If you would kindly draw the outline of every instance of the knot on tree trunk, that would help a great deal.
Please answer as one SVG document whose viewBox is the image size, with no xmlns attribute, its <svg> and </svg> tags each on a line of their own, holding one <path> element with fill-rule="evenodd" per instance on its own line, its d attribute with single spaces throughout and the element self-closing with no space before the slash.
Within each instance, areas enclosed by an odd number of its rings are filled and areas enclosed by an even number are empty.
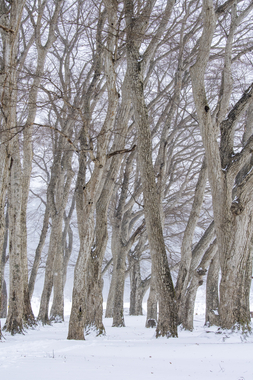
<svg viewBox="0 0 253 380">
<path fill-rule="evenodd" d="M 207 270 L 205 269 L 200 268 L 198 269 L 197 270 L 197 274 L 200 276 L 204 276 L 206 274 Z"/>
<path fill-rule="evenodd" d="M 231 212 L 235 215 L 239 215 L 244 211 L 244 207 L 239 200 L 236 200 L 232 202 L 231 208 Z"/>
</svg>

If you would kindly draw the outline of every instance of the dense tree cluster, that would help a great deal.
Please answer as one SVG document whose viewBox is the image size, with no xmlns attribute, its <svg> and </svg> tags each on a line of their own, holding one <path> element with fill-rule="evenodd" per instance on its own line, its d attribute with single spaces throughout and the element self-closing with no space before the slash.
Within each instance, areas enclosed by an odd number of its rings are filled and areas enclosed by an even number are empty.
<svg viewBox="0 0 253 380">
<path fill-rule="evenodd" d="M 154 0 L 100 0 L 95 3 L 88 0 L 0 0 L 0 7 L 0 236 L 1 264 L 0 269 L 1 317 L 7 317 L 4 329 L 14 334 L 40 321 L 44 324 L 62 321 L 64 317 L 64 288 L 70 261 L 75 268 L 68 339 L 82 339 L 92 328 L 99 334 L 105 334 L 103 322 L 103 276 L 108 270 L 112 273 L 105 317 L 113 317 L 113 327 L 124 326 L 123 304 L 125 279 L 130 277 L 130 315 L 142 314 L 142 299 L 149 288 L 146 327 L 156 326 L 156 336 L 176 337 L 178 325 L 192 331 L 195 298 L 198 289 L 206 278 L 206 323 L 229 329 L 250 330 L 249 298 L 252 272 L 253 186 L 252 158 L 253 140 L 252 28 L 253 3 L 249 0 L 169 0 L 162 2 Z M 38 317 L 34 317 L 31 304 L 36 278 L 43 269 L 44 282 Z M 36 249 L 30 248 L 29 237 L 34 228 L 39 236 Z M 9 267 L 8 315 L 5 270 L 7 262 Z M 53 305 L 49 311 L 50 297 Z"/>
</svg>

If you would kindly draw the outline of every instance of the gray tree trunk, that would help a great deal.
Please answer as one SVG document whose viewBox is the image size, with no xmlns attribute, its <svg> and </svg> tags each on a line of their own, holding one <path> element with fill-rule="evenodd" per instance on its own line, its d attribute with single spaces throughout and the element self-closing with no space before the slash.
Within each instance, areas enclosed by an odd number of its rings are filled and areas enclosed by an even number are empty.
<svg viewBox="0 0 253 380">
<path fill-rule="evenodd" d="M 207 277 L 206 290 L 206 303 L 205 324 L 208 326 L 216 325 L 219 326 L 219 290 L 218 292 L 219 286 L 219 275 L 220 269 L 219 256 L 218 252 L 211 261 L 209 268 Z"/>
<path fill-rule="evenodd" d="M 191 279 L 189 278 L 192 259 L 192 248 L 193 238 L 195 230 L 201 209 L 203 201 L 207 178 L 207 167 L 205 158 L 204 158 L 200 172 L 197 184 L 196 185 L 194 199 L 191 211 L 184 234 L 182 243 L 181 254 L 181 258 L 178 275 L 176 287 L 176 294 L 178 305 L 178 324 L 182 323 L 184 313 L 186 308 L 187 308 L 185 304 L 186 300 L 186 292 L 188 284 Z"/>
<path fill-rule="evenodd" d="M 130 87 L 133 99 L 134 115 L 138 133 L 138 158 L 142 183 L 144 200 L 144 212 L 153 268 L 157 282 L 157 290 L 159 302 L 159 318 L 156 332 L 156 336 L 177 337 L 177 321 L 175 295 L 174 287 L 169 269 L 161 222 L 159 197 L 157 193 L 152 157 L 151 136 L 147 110 L 144 99 L 143 86 L 143 75 L 140 61 L 139 42 L 136 36 L 143 33 L 147 24 L 143 19 L 135 20 L 133 12 L 133 3 L 130 1 L 125 1 L 125 11 L 127 27 L 127 61 L 130 71 Z M 148 17 L 152 8 L 151 4 L 148 4 L 146 17 Z"/>
<path fill-rule="evenodd" d="M 56 270 L 54 266 L 55 258 L 57 251 L 61 249 L 62 225 L 62 221 L 63 215 L 61 215 L 52 219 L 52 225 L 48 252 L 46 264 L 44 284 L 42 293 L 41 298 L 40 307 L 38 316 L 38 320 L 45 324 L 50 323 L 49 312 L 49 304 L 53 286 L 54 276 L 56 272 L 54 271 Z"/>
<path fill-rule="evenodd" d="M 147 302 L 147 308 L 146 327 L 149 328 L 153 328 L 157 326 L 157 319 L 158 321 L 157 314 L 157 298 L 156 285 L 156 281 L 154 277 L 154 273 L 152 270 L 151 275 L 151 279 L 149 296 Z"/>
<path fill-rule="evenodd" d="M 225 329 L 237 328 L 247 332 L 250 328 L 249 293 L 251 277 L 248 272 L 251 265 L 252 213 L 253 200 L 251 191 L 253 182 L 252 174 L 249 172 L 237 189 L 236 198 L 233 200 L 233 188 L 236 176 L 248 161 L 252 150 L 253 138 L 249 138 L 248 142 L 234 160 L 233 156 L 235 127 L 241 116 L 252 101 L 253 91 L 253 85 L 247 90 L 233 108 L 225 119 L 230 98 L 232 77 L 230 68 L 231 64 L 231 49 L 234 31 L 244 15 L 236 16 L 235 7 L 231 13 L 231 27 L 226 47 L 222 87 L 223 86 L 222 96 L 219 100 L 220 108 L 216 115 L 212 118 L 210 108 L 207 102 L 204 80 L 205 71 L 210 51 L 212 40 L 216 25 L 216 18 L 212 0 L 205 0 L 202 7 L 203 23 L 203 31 L 199 45 L 199 51 L 196 63 L 190 69 L 194 99 L 207 160 L 209 180 L 212 194 L 215 227 L 221 267 L 220 297 L 219 314 L 221 327 Z M 221 133 L 220 146 L 217 141 L 219 129 Z"/>
<path fill-rule="evenodd" d="M 5 122 L 4 129 L 7 133 L 3 135 L 6 143 L 9 160 L 8 196 L 9 208 L 9 221 L 10 225 L 9 234 L 9 253 L 10 273 L 9 282 L 10 286 L 9 309 L 6 323 L 4 328 L 12 334 L 23 332 L 23 309 L 24 305 L 23 292 L 23 272 L 21 244 L 20 238 L 21 236 L 20 224 L 21 218 L 21 202 L 22 196 L 21 185 L 21 168 L 19 152 L 20 150 L 17 132 L 16 112 L 17 96 L 17 62 L 18 50 L 19 30 L 25 1 L 12 1 L 10 9 L 4 9 L 2 14 L 8 15 L 1 20 L 6 28 L 15 32 L 4 32 L 3 42 L 4 48 L 4 63 L 3 72 L 5 72 L 5 89 L 2 94 L 2 104 Z"/>
<path fill-rule="evenodd" d="M 87 185 L 85 181 L 86 159 L 85 155 L 80 156 L 79 167 L 79 172 L 77 186 L 77 196 L 76 205 L 79 228 L 80 248 L 74 275 L 74 284 L 72 296 L 72 306 L 69 325 L 68 339 L 84 340 L 84 329 L 86 322 L 88 304 L 87 303 L 87 278 L 90 261 L 90 254 L 92 247 L 94 236 L 94 216 L 96 205 L 102 190 L 103 176 L 110 133 L 114 126 L 115 119 L 118 102 L 118 94 L 116 88 L 116 75 L 114 69 L 114 58 L 113 53 L 115 46 L 114 24 L 116 26 L 117 8 L 117 4 L 108 1 L 106 4 L 109 30 L 107 42 L 107 49 L 105 49 L 105 71 L 107 78 L 108 105 L 106 117 L 97 139 L 97 156 L 94 160 L 94 169 Z M 87 92 L 84 108 L 86 120 L 81 135 L 83 147 L 86 147 L 87 137 L 86 132 L 88 129 L 91 117 L 90 102 L 94 87 L 100 75 L 102 62 L 101 41 L 96 41 L 98 42 L 95 62 L 96 66 L 95 74 Z M 104 17 L 101 13 L 101 19 L 98 23 L 98 32 L 101 33 Z M 93 325 L 99 334 L 104 328 L 100 325 L 99 326 Z M 97 288 L 99 298 L 101 293 Z M 101 316 L 97 319 L 100 323 Z"/>
<path fill-rule="evenodd" d="M 2 254 L 1 263 L 0 274 L 1 282 L 0 286 L 2 286 L 1 292 L 0 311 L 0 318 L 6 318 L 7 316 L 7 289 L 6 282 L 4 278 L 5 266 L 8 259 L 8 256 L 6 255 L 8 242 L 9 222 L 8 211 L 8 203 L 7 206 L 5 217 L 5 222 L 3 227 L 5 228 L 3 242 L 0 238 L 0 248 L 2 245 Z"/>
<path fill-rule="evenodd" d="M 199 265 L 194 272 L 189 285 L 187 291 L 185 298 L 184 309 L 182 312 L 182 327 L 187 330 L 192 331 L 194 326 L 193 327 L 194 312 L 195 302 L 198 288 L 202 285 L 204 281 L 203 279 L 206 274 L 209 265 L 212 259 L 217 253 L 217 246 L 216 242 L 211 245 L 205 253 Z"/>
</svg>

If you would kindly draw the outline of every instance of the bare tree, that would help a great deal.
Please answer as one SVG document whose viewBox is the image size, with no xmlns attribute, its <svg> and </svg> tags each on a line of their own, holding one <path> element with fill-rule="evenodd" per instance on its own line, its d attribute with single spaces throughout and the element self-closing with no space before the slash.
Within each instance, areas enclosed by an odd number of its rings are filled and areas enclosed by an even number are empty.
<svg viewBox="0 0 253 380">
<path fill-rule="evenodd" d="M 90 254 L 94 236 L 94 214 L 97 201 L 101 192 L 101 183 L 103 176 L 103 169 L 106 163 L 107 156 L 106 155 L 111 131 L 114 125 L 118 100 L 118 94 L 116 88 L 116 77 L 114 65 L 114 53 L 116 38 L 114 31 L 114 25 L 116 25 L 117 3 L 105 3 L 108 20 L 108 31 L 106 49 L 103 50 L 102 31 L 105 21 L 105 11 L 99 10 L 99 18 L 97 30 L 97 42 L 93 78 L 85 95 L 85 101 L 83 105 L 84 117 L 84 124 L 80 134 L 80 144 L 82 152 L 79 157 L 79 171 L 77 181 L 77 192 L 76 205 L 79 229 L 80 249 L 78 258 L 75 269 L 73 294 L 72 297 L 72 307 L 69 325 L 68 339 L 84 339 L 84 332 L 86 313 L 86 308 L 90 306 L 86 302 L 86 289 L 90 286 L 86 279 L 89 275 L 88 270 L 92 257 L 88 255 Z M 86 155 L 85 151 L 89 138 L 88 133 L 90 126 L 92 113 L 91 110 L 91 100 L 93 93 L 101 74 L 102 56 L 104 59 L 105 75 L 107 80 L 106 85 L 108 100 L 108 106 L 104 121 L 98 134 L 97 141 L 97 155 L 93 159 L 94 169 L 90 175 L 90 179 L 86 182 L 85 174 L 86 166 Z M 103 333 L 104 329 L 101 318 L 94 327 L 99 333 Z"/>
<path fill-rule="evenodd" d="M 204 78 L 216 25 L 216 16 L 212 1 L 204 0 L 202 8 L 203 30 L 199 45 L 199 50 L 196 62 L 191 68 L 192 86 L 197 113 L 207 160 L 209 179 L 212 193 L 215 227 L 221 267 L 220 299 L 219 310 L 220 324 L 222 328 L 241 328 L 246 330 L 250 329 L 249 298 L 252 258 L 252 251 L 251 247 L 252 231 L 251 212 L 253 199 L 251 194 L 252 180 L 251 172 L 247 173 L 237 188 L 235 198 L 233 191 L 236 176 L 246 163 L 251 153 L 253 138 L 248 139 L 247 143 L 238 153 L 234 154 L 235 138 L 235 127 L 252 101 L 253 85 L 249 87 L 227 114 L 232 89 L 231 62 L 231 52 L 233 36 L 237 26 L 249 13 L 252 9 L 252 3 L 247 5 L 239 14 L 234 1 L 231 16 L 230 31 L 228 36 L 224 60 L 224 66 L 221 91 L 217 108 L 213 114 L 208 103 Z M 220 144 L 216 141 L 220 130 Z"/>
</svg>

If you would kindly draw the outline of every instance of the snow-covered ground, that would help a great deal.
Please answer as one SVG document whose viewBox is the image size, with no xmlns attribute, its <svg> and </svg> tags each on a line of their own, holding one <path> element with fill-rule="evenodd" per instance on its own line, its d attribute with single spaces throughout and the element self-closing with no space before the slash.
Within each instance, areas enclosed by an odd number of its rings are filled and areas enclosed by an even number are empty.
<svg viewBox="0 0 253 380">
<path fill-rule="evenodd" d="M 12 336 L 5 334 L 5 339 L 0 344 L 0 380 L 7 380 L 94 380 L 143 380 L 153 379 L 166 380 L 170 379 L 177 380 L 191 379 L 198 380 L 218 379 L 229 380 L 253 380 L 253 335 L 244 340 L 237 334 L 216 334 L 216 329 L 203 328 L 204 318 L 203 304 L 197 304 L 195 310 L 195 328 L 193 332 L 179 331 L 179 339 L 154 338 L 154 330 L 145 328 L 145 316 L 134 317 L 125 315 L 126 328 L 111 328 L 112 320 L 105 318 L 106 336 L 96 337 L 92 334 L 86 337 L 86 341 L 70 341 L 66 340 L 68 325 L 68 315 L 65 322 L 44 327 L 39 326 L 23 335 Z M 70 303 L 66 304 L 66 315 L 70 310 Z M 34 302 L 34 308 L 37 309 L 38 303 Z"/>
</svg>

